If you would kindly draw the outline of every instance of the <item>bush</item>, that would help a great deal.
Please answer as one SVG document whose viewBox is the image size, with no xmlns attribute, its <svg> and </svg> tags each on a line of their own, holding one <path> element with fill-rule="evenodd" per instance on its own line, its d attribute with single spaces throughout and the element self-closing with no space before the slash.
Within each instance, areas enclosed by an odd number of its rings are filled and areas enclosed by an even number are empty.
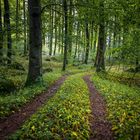
<svg viewBox="0 0 140 140">
<path fill-rule="evenodd" d="M 44 59 L 47 61 L 51 61 L 51 59 L 49 58 Z"/>
<path fill-rule="evenodd" d="M 15 68 L 13 69 L 21 70 L 25 71 L 25 69 L 21 64 L 17 62 L 14 62 L 10 65 L 8 66 L 11 68 Z"/>
<path fill-rule="evenodd" d="M 5 78 L 7 77 L 1 76 L 0 77 L 0 93 L 8 93 L 14 91 L 16 88 L 13 81 L 9 79 Z"/>
<path fill-rule="evenodd" d="M 43 68 L 43 73 L 49 72 L 53 72 L 53 69 L 51 68 L 45 68 L 44 70 Z"/>
<path fill-rule="evenodd" d="M 58 59 L 54 56 L 52 56 L 51 59 L 53 61 L 58 61 Z"/>
</svg>

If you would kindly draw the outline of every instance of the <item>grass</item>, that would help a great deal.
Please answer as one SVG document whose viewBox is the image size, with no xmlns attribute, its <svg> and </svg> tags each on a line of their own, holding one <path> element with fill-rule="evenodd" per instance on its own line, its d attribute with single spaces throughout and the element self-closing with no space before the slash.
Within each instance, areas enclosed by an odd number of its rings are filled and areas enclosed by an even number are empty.
<svg viewBox="0 0 140 140">
<path fill-rule="evenodd" d="M 5 96 L 0 96 L 0 118 L 6 117 L 7 116 L 16 111 L 22 106 L 26 103 L 30 101 L 37 95 L 43 92 L 47 88 L 57 79 L 61 76 L 61 73 L 57 73 L 51 72 L 53 73 L 45 74 L 43 80 L 44 78 L 44 80 L 43 84 L 37 84 L 29 87 L 25 87 L 21 89 L 18 91 L 13 92 Z"/>
<path fill-rule="evenodd" d="M 108 118 L 112 123 L 112 130 L 114 131 L 116 139 L 119 140 L 132 140 L 130 139 L 138 140 L 140 135 L 140 94 L 140 89 L 136 87 L 130 87 L 126 85 L 121 84 L 118 82 L 113 82 L 101 77 L 97 75 L 92 76 L 92 80 L 104 97 L 107 103 L 108 113 Z"/>
<path fill-rule="evenodd" d="M 126 70 L 123 69 L 121 65 L 120 69 L 116 68 L 119 66 L 117 64 L 116 66 L 112 66 L 112 67 L 108 72 L 106 76 L 106 77 L 108 80 L 117 81 L 123 84 L 129 85 L 132 86 L 136 86 L 140 87 L 140 72 L 135 72 L 137 73 L 126 71 L 127 70 L 132 69 L 128 67 L 127 66 Z M 133 68 L 134 70 L 134 67 Z"/>
<path fill-rule="evenodd" d="M 21 140 L 24 139 L 45 139 L 49 140 L 53 139 L 58 140 L 64 139 L 71 140 L 82 140 L 89 139 L 89 124 L 88 119 L 90 112 L 91 112 L 90 107 L 89 95 L 87 86 L 81 77 L 84 75 L 82 74 L 75 74 L 77 75 L 70 76 L 64 83 L 60 88 L 60 89 L 46 104 L 23 125 L 21 129 L 14 134 L 10 139 L 14 139 L 15 140 L 20 138 Z"/>
</svg>

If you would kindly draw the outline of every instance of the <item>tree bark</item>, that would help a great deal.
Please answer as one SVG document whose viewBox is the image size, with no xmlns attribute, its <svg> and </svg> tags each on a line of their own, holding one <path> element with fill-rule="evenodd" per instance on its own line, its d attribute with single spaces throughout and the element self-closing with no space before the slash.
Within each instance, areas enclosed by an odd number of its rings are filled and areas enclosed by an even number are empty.
<svg viewBox="0 0 140 140">
<path fill-rule="evenodd" d="M 56 10 L 54 15 L 55 21 L 55 41 L 53 54 L 55 56 L 56 53 L 57 43 L 58 38 L 57 33 L 57 19 Z M 55 6 L 55 11 L 56 9 L 56 4 Z"/>
<path fill-rule="evenodd" d="M 19 12 L 19 0 L 16 0 L 16 46 L 17 48 L 18 38 L 18 24 L 19 18 L 18 20 L 19 16 L 18 18 Z"/>
<path fill-rule="evenodd" d="M 3 34 L 2 21 L 2 13 L 1 0 L 0 1 L 0 63 L 2 63 L 3 51 Z"/>
<path fill-rule="evenodd" d="M 26 30 L 27 32 L 26 25 L 26 8 L 25 4 L 26 6 L 26 2 L 27 1 L 23 0 L 23 15 L 24 21 L 23 19 L 24 31 L 24 55 L 26 55 L 27 51 L 27 39 Z"/>
<path fill-rule="evenodd" d="M 64 21 L 65 31 L 64 35 L 65 33 L 64 42 L 64 53 L 63 66 L 62 70 L 65 71 L 67 62 L 67 46 L 68 46 L 67 42 L 68 30 L 67 32 L 68 24 L 67 18 L 68 20 L 67 15 L 67 10 L 68 12 L 67 7 L 67 1 L 65 0 L 63 0 L 63 4 L 64 16 Z"/>
<path fill-rule="evenodd" d="M 69 47 L 68 48 L 69 56 L 71 56 L 72 50 L 72 35 L 73 25 L 72 12 L 72 8 L 73 2 L 74 1 L 70 0 L 69 13 L 69 39 L 68 37 Z"/>
<path fill-rule="evenodd" d="M 37 82 L 41 82 L 40 81 L 42 77 L 42 41 L 41 24 L 41 9 L 40 0 L 28 0 L 29 19 L 29 64 L 28 75 L 26 83 L 26 85 L 30 85 Z"/>
<path fill-rule="evenodd" d="M 7 64 L 11 64 L 12 60 L 11 61 L 12 57 L 12 43 L 11 32 L 10 17 L 9 0 L 8 2 L 8 0 L 4 0 L 4 11 L 5 9 L 4 18 L 5 23 L 7 34 L 7 49 L 8 47 L 7 52 L 7 58 L 8 56 Z"/>
<path fill-rule="evenodd" d="M 100 18 L 99 23 L 99 35 L 98 40 L 97 55 L 96 53 L 97 57 L 95 58 L 97 58 L 96 63 L 96 72 L 104 71 L 105 69 L 104 55 L 105 51 L 105 33 L 104 18 L 104 0 L 100 0 L 99 13 L 99 20 Z"/>
<path fill-rule="evenodd" d="M 49 56 L 52 56 L 52 52 L 53 38 L 53 19 L 54 13 L 52 7 L 50 10 L 51 19 L 50 26 L 49 40 Z"/>
<path fill-rule="evenodd" d="M 88 62 L 89 52 L 89 42 L 90 44 L 89 39 L 89 31 L 88 22 L 86 20 L 86 42 L 85 40 L 86 44 L 85 57 L 85 64 L 89 63 Z"/>
</svg>

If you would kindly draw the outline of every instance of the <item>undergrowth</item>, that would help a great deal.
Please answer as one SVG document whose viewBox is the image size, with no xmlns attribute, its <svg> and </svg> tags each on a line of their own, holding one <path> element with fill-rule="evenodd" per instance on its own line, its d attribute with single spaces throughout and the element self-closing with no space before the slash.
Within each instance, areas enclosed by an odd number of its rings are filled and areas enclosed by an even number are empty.
<svg viewBox="0 0 140 140">
<path fill-rule="evenodd" d="M 6 117 L 7 116 L 16 111 L 23 105 L 28 102 L 32 99 L 37 95 L 41 93 L 47 88 L 57 79 L 61 76 L 61 73 L 57 73 L 51 72 L 53 73 L 45 74 L 43 80 L 44 78 L 44 80 L 43 84 L 36 84 L 32 86 L 28 87 L 25 87 L 21 89 L 18 91 L 12 92 L 9 94 L 5 96 L 0 96 L 0 118 Z"/>
<path fill-rule="evenodd" d="M 140 94 L 140 89 L 135 87 L 130 87 L 126 85 L 121 84 L 117 82 L 113 82 L 100 77 L 101 76 L 95 75 L 92 78 L 92 80 L 96 86 L 100 91 L 105 98 L 107 103 L 108 113 L 108 118 L 112 123 L 112 130 L 114 131 L 116 139 L 119 140 L 130 140 L 134 139 L 135 140 L 139 140 L 140 134 Z"/>
<path fill-rule="evenodd" d="M 89 95 L 87 86 L 81 77 L 83 75 L 75 74 L 77 75 L 70 76 L 64 83 L 60 88 L 60 90 L 56 93 L 54 97 L 49 100 L 45 105 L 24 124 L 21 129 L 14 134 L 10 139 L 14 139 L 15 140 L 20 138 L 21 140 L 24 139 L 35 139 L 60 140 L 64 139 L 69 140 L 82 140 L 89 139 L 89 125 L 88 118 L 91 111 L 90 110 L 90 106 Z"/>
<path fill-rule="evenodd" d="M 140 73 L 136 73 L 124 72 L 114 72 L 110 71 L 112 72 L 108 72 L 106 76 L 106 77 L 108 80 L 117 81 L 123 84 L 125 84 L 131 86 L 139 86 L 140 88 Z"/>
</svg>

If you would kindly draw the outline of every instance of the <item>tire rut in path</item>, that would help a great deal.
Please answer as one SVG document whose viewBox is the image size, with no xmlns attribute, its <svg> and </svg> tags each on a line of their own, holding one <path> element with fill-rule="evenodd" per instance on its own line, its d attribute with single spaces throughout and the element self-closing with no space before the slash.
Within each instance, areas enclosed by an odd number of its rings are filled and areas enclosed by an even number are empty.
<svg viewBox="0 0 140 140">
<path fill-rule="evenodd" d="M 111 130 L 112 126 L 106 119 L 106 109 L 105 102 L 102 96 L 98 93 L 93 84 L 90 80 L 90 75 L 88 75 L 83 77 L 84 80 L 87 84 L 90 94 L 90 101 L 92 113 L 90 118 L 89 119 L 91 131 L 90 140 L 114 140 L 113 136 L 113 132 Z"/>
<path fill-rule="evenodd" d="M 2 140 L 6 139 L 6 137 L 15 132 L 27 119 L 28 118 L 36 112 L 38 108 L 42 106 L 45 102 L 57 92 L 61 84 L 63 83 L 67 76 L 63 76 L 57 80 L 47 91 L 43 93 L 38 96 L 32 101 L 28 103 L 20 109 L 21 110 L 11 115 L 5 119 L 1 120 L 0 121 L 0 140 Z"/>
</svg>

